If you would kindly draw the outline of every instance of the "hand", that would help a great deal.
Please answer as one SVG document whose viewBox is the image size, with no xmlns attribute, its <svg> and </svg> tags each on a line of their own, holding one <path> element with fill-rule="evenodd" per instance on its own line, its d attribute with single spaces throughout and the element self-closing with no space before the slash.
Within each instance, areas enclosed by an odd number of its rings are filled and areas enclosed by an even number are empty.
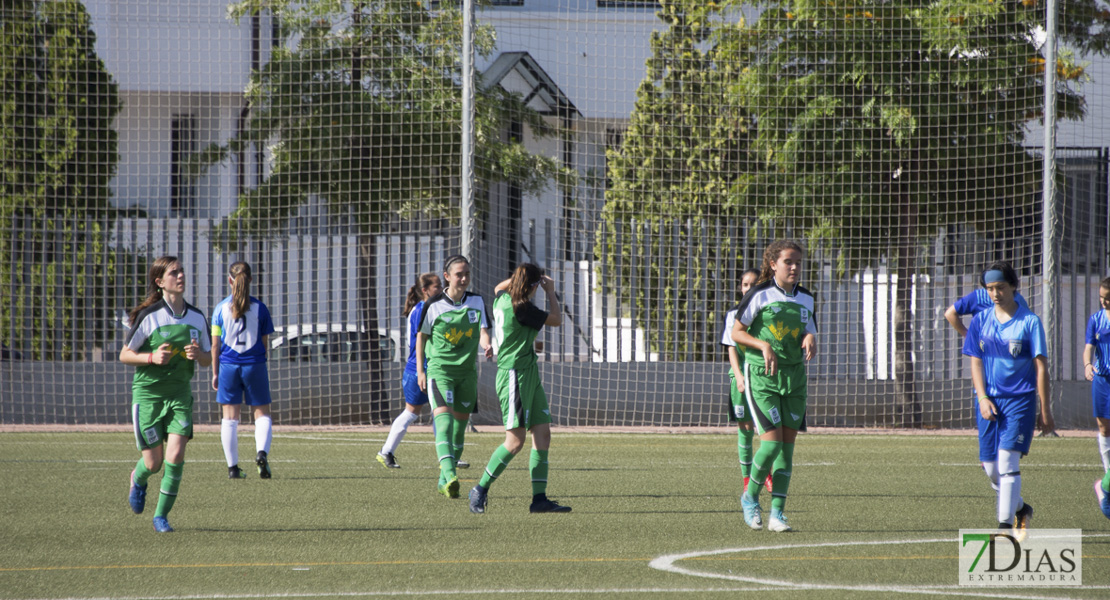
<svg viewBox="0 0 1110 600">
<path fill-rule="evenodd" d="M 1094 375 L 1097 373 L 1093 364 L 1087 364 L 1085 367 L 1085 377 L 1087 381 L 1094 381 Z"/>
<path fill-rule="evenodd" d="M 998 410 L 995 404 L 988 398 L 980 398 L 979 403 L 980 415 L 986 420 L 995 421 Z"/>
<path fill-rule="evenodd" d="M 492 346 L 484 346 L 483 349 L 484 353 L 484 357 L 488 360 L 492 358 L 493 356 L 493 351 Z"/>
<path fill-rule="evenodd" d="M 1040 434 L 1043 436 L 1049 436 L 1054 434 L 1055 430 L 1055 425 L 1053 416 L 1050 414 L 1042 414 L 1044 413 L 1038 415 L 1037 424 L 1042 433 Z"/>
<path fill-rule="evenodd" d="M 163 365 L 168 364 L 168 363 L 172 357 L 172 346 L 168 343 L 164 343 L 152 352 L 152 364 Z"/>
<path fill-rule="evenodd" d="M 745 391 L 746 387 L 743 378 L 736 378 L 736 387 L 738 391 L 739 392 L 743 393 Z"/>
<path fill-rule="evenodd" d="M 212 376 L 211 385 L 212 385 L 212 389 L 218 391 L 218 373 L 214 372 Z"/>
<path fill-rule="evenodd" d="M 777 371 L 777 357 L 768 343 L 762 350 L 763 359 L 765 364 L 764 371 L 767 376 L 774 376 Z"/>
<path fill-rule="evenodd" d="M 418 386 L 421 391 L 427 393 L 427 380 L 426 373 L 420 372 L 417 376 Z"/>
<path fill-rule="evenodd" d="M 545 293 L 550 293 L 554 291 L 554 282 L 552 278 L 545 274 L 541 277 L 540 284 Z"/>
<path fill-rule="evenodd" d="M 185 357 L 189 360 L 195 361 L 197 357 L 201 351 L 198 343 L 194 340 L 184 347 L 184 351 Z"/>
<path fill-rule="evenodd" d="M 803 338 L 801 346 L 803 350 L 805 360 L 808 361 L 815 357 L 817 350 L 815 336 L 811 334 L 808 334 Z"/>
</svg>

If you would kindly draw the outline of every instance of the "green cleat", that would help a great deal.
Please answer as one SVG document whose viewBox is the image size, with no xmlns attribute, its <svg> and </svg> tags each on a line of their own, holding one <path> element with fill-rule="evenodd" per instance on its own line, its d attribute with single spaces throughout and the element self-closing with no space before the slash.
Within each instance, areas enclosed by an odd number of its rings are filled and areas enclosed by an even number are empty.
<svg viewBox="0 0 1110 600">
<path fill-rule="evenodd" d="M 451 499 L 456 499 L 460 497 L 460 484 L 457 477 L 453 477 L 439 485 L 438 492 Z"/>
</svg>

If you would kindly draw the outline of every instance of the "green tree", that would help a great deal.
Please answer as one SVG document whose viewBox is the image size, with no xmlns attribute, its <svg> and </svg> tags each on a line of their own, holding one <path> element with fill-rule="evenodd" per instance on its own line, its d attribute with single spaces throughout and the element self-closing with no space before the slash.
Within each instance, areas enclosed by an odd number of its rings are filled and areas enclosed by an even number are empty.
<svg viewBox="0 0 1110 600">
<path fill-rule="evenodd" d="M 107 252 L 106 241 L 114 216 L 109 185 L 118 163 L 117 136 L 112 124 L 120 108 L 117 85 L 94 50 L 95 38 L 88 13 L 78 0 L 10 0 L 0 8 L 0 291 L 0 340 L 26 351 L 28 341 L 33 358 L 45 360 L 70 359 L 103 340 L 116 257 Z"/>
<path fill-rule="evenodd" d="M 444 2 L 432 10 L 419 0 L 379 0 L 345 3 L 328 0 L 245 0 L 230 6 L 234 19 L 267 11 L 280 21 L 282 42 L 266 65 L 253 75 L 247 93 L 251 113 L 248 125 L 226 144 L 205 149 L 198 160 L 201 165 L 223 160 L 253 146 L 268 149 L 268 171 L 259 185 L 241 196 L 237 208 L 224 223 L 224 231 L 235 237 L 284 230 L 302 206 L 318 200 L 336 217 L 360 233 L 359 303 L 366 328 L 376 332 L 379 321 L 372 275 L 376 260 L 373 236 L 390 215 L 429 215 L 457 220 L 461 151 L 461 82 L 462 15 L 452 3 Z M 526 192 L 536 192 L 564 174 L 556 160 L 531 154 L 517 141 L 501 142 L 500 130 L 510 119 L 522 123 L 542 138 L 553 133 L 538 114 L 524 106 L 522 99 L 495 86 L 477 90 L 475 171 L 480 186 L 501 180 L 513 182 Z M 356 416 L 382 422 L 387 419 L 381 388 L 370 392 L 370 411 Z M 476 53 L 487 57 L 494 49 L 493 31 L 484 26 L 476 32 Z M 368 366 L 380 375 L 382 365 L 375 360 Z"/>
<path fill-rule="evenodd" d="M 746 109 L 728 100 L 729 85 L 737 80 L 745 63 L 736 41 L 737 18 L 729 14 L 729 6 L 701 0 L 661 0 L 657 16 L 667 27 L 652 34 L 646 77 L 639 86 L 629 124 L 620 145 L 607 151 L 608 185 L 595 249 L 606 275 L 600 278 L 609 293 L 616 293 L 648 335 L 654 349 L 670 360 L 708 360 L 717 353 L 719 326 L 715 320 L 726 304 L 738 300 L 738 274 L 753 260 L 753 249 L 742 247 L 741 215 L 725 198 L 749 163 L 750 132 Z"/>
<path fill-rule="evenodd" d="M 928 3 L 910 0 L 786 0 L 768 3 L 745 40 L 756 59 L 735 83 L 731 97 L 752 115 L 756 132 L 752 147 L 764 163 L 737 180 L 731 198 L 759 214 L 785 217 L 801 229 L 812 244 L 834 247 L 839 274 L 889 259 L 899 280 L 894 310 L 896 348 L 895 371 L 899 424 L 920 427 L 922 410 L 915 386 L 909 282 L 919 270 L 919 247 L 942 227 L 965 224 L 981 231 L 1016 238 L 1015 224 L 1023 224 L 1033 235 L 1036 197 L 1040 187 L 1040 159 L 1023 145 L 1028 123 L 1042 116 L 1044 62 L 1036 33 L 1045 13 L 1036 1 L 950 0 Z M 1063 42 L 1082 52 L 1105 52 L 1107 40 L 1106 15 L 1092 0 L 1063 1 L 1060 32 Z M 1083 70 L 1066 54 L 1055 67 L 1061 76 L 1056 91 L 1060 118 L 1082 119 L 1085 104 L 1076 83 Z"/>
</svg>

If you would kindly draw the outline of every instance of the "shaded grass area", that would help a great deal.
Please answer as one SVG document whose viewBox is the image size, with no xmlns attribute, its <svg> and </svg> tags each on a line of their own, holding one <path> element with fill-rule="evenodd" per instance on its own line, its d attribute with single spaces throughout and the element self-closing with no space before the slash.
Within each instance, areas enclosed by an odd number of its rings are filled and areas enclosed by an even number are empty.
<svg viewBox="0 0 1110 600">
<path fill-rule="evenodd" d="M 471 515 L 464 499 L 449 500 L 434 493 L 437 472 L 430 435 L 411 433 L 396 454 L 403 468 L 389 471 L 373 460 L 385 433 L 314 433 L 278 429 L 271 456 L 275 479 L 260 480 L 251 466 L 248 480 L 228 481 L 218 434 L 201 434 L 190 444 L 179 498 L 170 518 L 175 534 L 154 534 L 151 523 L 159 474 L 152 478 L 147 513 L 132 515 L 126 501 L 128 473 L 139 456 L 129 435 L 110 433 L 0 434 L 0 598 L 441 597 L 596 598 L 600 596 L 668 598 L 813 597 L 814 591 L 767 581 L 835 587 L 884 585 L 908 590 L 956 584 L 958 529 L 994 527 L 994 495 L 979 467 L 974 436 L 884 436 L 812 435 L 800 437 L 787 509 L 795 533 L 751 532 L 741 521 L 738 499 L 740 480 L 734 435 L 553 434 L 549 496 L 575 509 L 568 515 L 529 515 L 531 489 L 526 452 L 517 457 L 491 490 L 487 515 Z M 1022 466 L 1026 499 L 1036 507 L 1034 527 L 1084 529 L 1084 589 L 992 590 L 1002 597 L 1105 598 L 1110 594 L 1109 522 L 1099 513 L 1090 486 L 1101 470 L 1093 438 L 1037 439 Z M 464 457 L 475 466 L 460 472 L 465 497 L 503 434 L 471 434 Z M 720 549 L 737 551 L 680 560 L 676 564 L 712 577 L 670 573 L 648 566 L 659 556 Z M 896 590 L 820 589 L 820 598 L 877 598 L 921 596 Z M 253 454 L 253 438 L 239 438 L 244 461 Z M 953 598 L 962 592 L 955 588 L 936 593 Z M 862 546 L 866 542 L 905 542 Z"/>
</svg>

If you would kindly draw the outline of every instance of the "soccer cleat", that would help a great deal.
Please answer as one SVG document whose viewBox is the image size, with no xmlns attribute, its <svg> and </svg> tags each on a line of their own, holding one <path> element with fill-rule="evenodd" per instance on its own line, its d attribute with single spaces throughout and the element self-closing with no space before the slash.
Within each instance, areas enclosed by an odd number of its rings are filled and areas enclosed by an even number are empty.
<svg viewBox="0 0 1110 600">
<path fill-rule="evenodd" d="M 440 493 L 449 498 L 454 499 L 459 498 L 459 493 L 460 485 L 457 477 L 453 477 L 445 482 L 440 484 L 438 489 Z"/>
<path fill-rule="evenodd" d="M 745 523 L 753 530 L 758 530 L 762 529 L 761 508 L 756 500 L 745 493 L 740 496 L 741 504 Z"/>
<path fill-rule="evenodd" d="M 147 485 L 139 486 L 134 482 L 134 470 L 130 477 L 129 505 L 135 514 L 140 514 L 144 511 L 145 505 Z"/>
<path fill-rule="evenodd" d="M 238 465 L 235 465 L 228 468 L 228 475 L 229 479 L 246 479 L 246 474 L 242 472 Z"/>
<path fill-rule="evenodd" d="M 264 479 L 268 479 L 272 478 L 272 473 L 268 463 L 267 454 L 265 451 L 258 451 L 256 458 L 256 464 L 260 478 Z"/>
<path fill-rule="evenodd" d="M 379 452 L 376 456 L 377 461 L 384 466 L 388 468 L 400 468 L 400 465 L 396 461 L 394 455 L 391 453 L 385 453 Z"/>
<path fill-rule="evenodd" d="M 556 502 L 546 498 L 542 500 L 532 502 L 529 509 L 529 513 L 565 513 L 573 511 L 571 507 L 561 505 Z"/>
<path fill-rule="evenodd" d="M 1102 489 L 1101 480 L 1096 480 L 1094 483 L 1094 487 L 1101 511 L 1110 520 L 1110 494 L 1108 494 Z"/>
<path fill-rule="evenodd" d="M 487 503 L 487 496 L 488 490 L 483 490 L 480 486 L 476 486 L 470 490 L 468 497 L 470 511 L 477 514 L 484 513 Z"/>
<path fill-rule="evenodd" d="M 456 464 L 456 468 L 459 469 L 466 469 L 470 468 L 471 464 L 463 460 L 458 460 Z"/>
<path fill-rule="evenodd" d="M 1019 542 L 1024 541 L 1028 535 L 1028 531 L 1034 511 L 1032 506 L 1024 502 L 1023 505 L 1015 514 L 1014 533 L 1015 539 Z"/>
<path fill-rule="evenodd" d="M 173 532 L 174 530 L 170 525 L 166 517 L 162 516 L 155 516 L 153 519 L 153 526 L 155 531 L 160 533 L 164 533 Z"/>
<path fill-rule="evenodd" d="M 770 519 L 767 527 L 769 531 L 776 532 L 789 532 L 793 530 L 788 523 L 786 518 L 781 511 L 772 510 L 770 514 Z"/>
</svg>

